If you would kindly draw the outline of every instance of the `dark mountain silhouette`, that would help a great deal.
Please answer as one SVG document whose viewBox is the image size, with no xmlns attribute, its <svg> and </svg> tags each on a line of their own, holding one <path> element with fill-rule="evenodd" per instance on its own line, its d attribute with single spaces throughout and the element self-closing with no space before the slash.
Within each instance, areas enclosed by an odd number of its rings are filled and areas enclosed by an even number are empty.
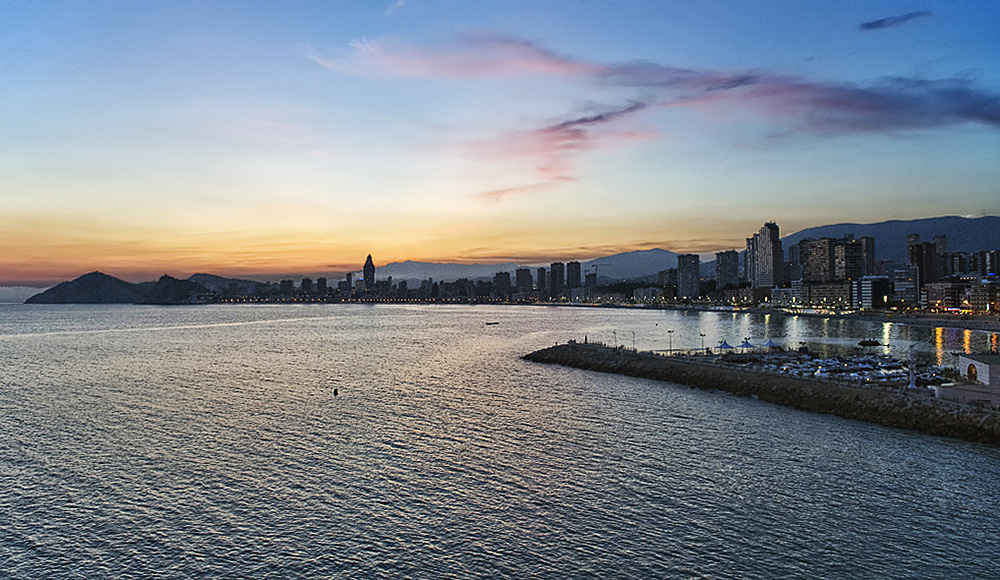
<svg viewBox="0 0 1000 580">
<path fill-rule="evenodd" d="M 190 280 L 180 280 L 164 274 L 156 283 L 141 303 L 150 304 L 179 304 L 192 303 L 198 300 L 198 297 L 211 294 L 210 290 L 198 283 Z"/>
<path fill-rule="evenodd" d="M 584 272 L 593 272 L 595 268 L 598 275 L 598 279 L 605 278 L 613 280 L 620 280 L 653 277 L 660 271 L 676 267 L 678 262 L 676 253 L 661 249 L 651 249 L 627 252 L 599 258 L 580 263 Z"/>
<path fill-rule="evenodd" d="M 1000 216 L 969 218 L 958 215 L 914 220 L 895 220 L 869 224 L 845 223 L 807 228 L 782 238 L 784 250 L 803 239 L 829 237 L 839 238 L 849 233 L 857 237 L 870 236 L 875 238 L 876 260 L 907 261 L 906 238 L 909 234 L 919 234 L 924 241 L 931 241 L 935 235 L 946 235 L 947 249 L 952 252 L 970 252 L 1000 249 Z M 253 293 L 268 285 L 262 282 L 225 278 L 208 274 L 196 274 L 185 281 L 165 276 L 155 283 L 132 284 L 99 272 L 92 272 L 69 282 L 65 282 L 28 299 L 25 303 L 44 304 L 67 303 L 148 303 L 169 304 L 184 303 L 199 295 Z M 419 280 L 430 278 L 441 281 L 451 281 L 461 278 L 491 278 L 497 272 L 513 272 L 519 267 L 530 267 L 534 279 L 538 266 L 549 268 L 549 263 L 520 266 L 513 263 L 495 264 L 464 264 L 405 261 L 386 265 L 376 270 L 377 279 L 383 280 L 390 276 L 397 280 Z M 666 250 L 653 249 L 627 252 L 581 262 L 582 273 L 597 271 L 599 282 L 623 280 L 652 279 L 659 271 L 677 266 L 677 254 Z M 714 268 L 714 261 L 702 262 L 702 276 L 710 276 Z"/>
<path fill-rule="evenodd" d="M 423 262 L 408 260 L 403 262 L 394 262 L 376 268 L 376 280 L 384 280 L 391 276 L 394 281 L 406 280 L 415 281 L 431 278 L 437 281 L 451 281 L 463 278 L 475 279 L 480 278 L 492 278 L 496 272 L 513 272 L 519 267 L 514 263 L 490 264 L 468 264 Z M 361 277 L 362 273 L 358 270 L 355 274 L 355 278 Z"/>
<path fill-rule="evenodd" d="M 145 300 L 147 293 L 142 286 L 126 282 L 112 276 L 95 271 L 84 275 L 72 281 L 61 283 L 41 293 L 29 298 L 25 303 L 34 304 L 87 304 L 136 303 Z"/>
<path fill-rule="evenodd" d="M 270 285 L 262 282 L 250 280 L 227 278 L 210 274 L 198 273 L 189 277 L 188 280 L 199 284 L 211 291 L 220 295 L 238 295 L 253 294 Z"/>
<path fill-rule="evenodd" d="M 1000 216 L 990 216 L 971 218 L 959 216 L 940 217 L 912 220 L 895 220 L 869 224 L 845 223 L 808 228 L 782 238 L 783 248 L 787 248 L 803 239 L 828 237 L 839 238 L 852 233 L 855 237 L 870 236 L 875 238 L 875 260 L 892 260 L 903 262 L 908 260 L 906 238 L 909 234 L 919 234 L 922 241 L 932 241 L 933 237 L 940 234 L 946 235 L 948 252 L 970 252 L 1000 249 Z"/>
<path fill-rule="evenodd" d="M 429 278 L 436 280 L 450 281 L 462 278 L 492 278 L 496 272 L 509 272 L 513 274 L 517 268 L 526 267 L 531 270 L 534 278 L 538 267 L 543 267 L 548 271 L 550 263 L 527 265 L 519 265 L 515 263 L 487 264 L 465 264 L 407 261 L 387 264 L 376 269 L 376 279 L 383 280 L 390 276 L 395 280 L 421 280 Z M 617 254 L 581 262 L 581 272 L 593 272 L 596 264 L 599 278 L 614 280 L 639 278 L 654 276 L 660 271 L 677 265 L 677 254 L 663 249 L 650 249 Z"/>
</svg>

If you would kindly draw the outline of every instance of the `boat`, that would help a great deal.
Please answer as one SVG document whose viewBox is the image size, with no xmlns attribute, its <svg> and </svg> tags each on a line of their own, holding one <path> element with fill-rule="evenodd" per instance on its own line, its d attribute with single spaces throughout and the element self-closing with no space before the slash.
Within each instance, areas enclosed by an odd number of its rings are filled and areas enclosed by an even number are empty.
<svg viewBox="0 0 1000 580">
<path fill-rule="evenodd" d="M 488 321 L 484 324 L 489 325 L 497 325 L 500 323 L 497 321 Z"/>
<path fill-rule="evenodd" d="M 883 346 L 878 340 L 872 339 L 865 339 L 858 342 L 858 345 L 867 347 L 878 346 Z"/>
</svg>

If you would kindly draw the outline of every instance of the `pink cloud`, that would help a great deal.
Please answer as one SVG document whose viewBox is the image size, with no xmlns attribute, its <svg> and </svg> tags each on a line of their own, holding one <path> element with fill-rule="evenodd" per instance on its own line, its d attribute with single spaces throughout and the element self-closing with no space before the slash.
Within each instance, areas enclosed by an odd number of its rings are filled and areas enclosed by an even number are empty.
<svg viewBox="0 0 1000 580">
<path fill-rule="evenodd" d="M 476 199 L 498 202 L 504 197 L 511 195 L 534 193 L 549 191 L 555 188 L 562 183 L 566 182 L 575 181 L 572 177 L 557 177 L 547 181 L 520 186 L 490 190 L 473 194 L 469 197 Z"/>
<path fill-rule="evenodd" d="M 312 57 L 317 63 L 344 74 L 422 78 L 459 78 L 543 75 L 579 77 L 622 89 L 654 91 L 662 104 L 691 105 L 731 104 L 794 123 L 802 129 L 825 134 L 909 130 L 971 122 L 1000 127 L 1000 93 L 975 87 L 971 81 L 959 79 L 886 78 L 869 85 L 815 81 L 777 74 L 700 70 L 643 62 L 609 65 L 585 62 L 553 52 L 530 41 L 491 33 L 464 34 L 448 43 L 434 47 L 401 46 L 382 41 L 353 42 L 351 51 L 338 59 Z M 565 143 L 585 143 L 568 130 L 562 135 Z"/>
<path fill-rule="evenodd" d="M 468 149 L 475 155 L 492 161 L 498 159 L 529 160 L 544 183 L 505 189 L 501 189 L 473 195 L 477 198 L 498 200 L 511 193 L 522 193 L 546 190 L 576 179 L 571 176 L 575 157 L 582 152 L 650 138 L 652 134 L 646 132 L 613 130 L 615 124 L 649 107 L 646 102 L 633 102 L 627 106 L 580 117 L 536 129 L 511 132 L 496 139 L 474 143 Z"/>
<path fill-rule="evenodd" d="M 497 139 L 473 144 L 472 149 L 476 154 L 484 156 L 513 158 L 520 157 L 534 157 L 542 160 L 540 168 L 550 168 L 561 164 L 560 160 L 580 152 L 608 146 L 609 144 L 625 142 L 648 138 L 651 134 L 633 131 L 620 131 L 608 130 L 605 126 L 613 124 L 649 107 L 649 103 L 633 102 L 627 106 L 577 118 L 536 129 L 510 132 Z"/>
<path fill-rule="evenodd" d="M 339 58 L 329 59 L 313 55 L 309 56 L 317 63 L 336 72 L 361 76 L 383 76 L 421 78 L 476 78 L 536 75 L 575 76 L 598 74 L 604 66 L 581 62 L 557 54 L 528 41 L 489 33 L 462 34 L 449 43 L 434 47 L 418 47 L 397 45 L 387 41 L 362 40 L 351 43 L 351 51 Z"/>
</svg>

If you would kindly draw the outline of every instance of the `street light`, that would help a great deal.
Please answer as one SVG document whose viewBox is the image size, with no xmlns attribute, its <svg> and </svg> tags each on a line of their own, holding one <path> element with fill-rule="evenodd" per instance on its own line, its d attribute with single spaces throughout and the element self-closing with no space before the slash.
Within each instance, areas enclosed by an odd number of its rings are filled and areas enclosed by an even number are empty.
<svg viewBox="0 0 1000 580">
<path fill-rule="evenodd" d="M 672 356 L 672 334 L 674 333 L 674 329 L 670 329 L 666 332 L 668 332 L 668 341 L 669 339 L 668 348 L 668 355 Z"/>
</svg>

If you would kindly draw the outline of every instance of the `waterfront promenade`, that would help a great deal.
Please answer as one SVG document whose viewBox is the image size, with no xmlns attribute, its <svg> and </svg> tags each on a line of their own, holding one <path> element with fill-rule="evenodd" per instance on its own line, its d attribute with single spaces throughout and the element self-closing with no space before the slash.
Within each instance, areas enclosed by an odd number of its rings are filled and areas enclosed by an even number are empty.
<svg viewBox="0 0 1000 580">
<path fill-rule="evenodd" d="M 556 364 L 588 370 L 661 380 L 706 390 L 722 391 L 741 396 L 748 396 L 806 411 L 828 414 L 941 436 L 951 437 L 1000 446 L 1000 414 L 992 410 L 957 404 L 929 397 L 925 389 L 911 390 L 900 388 L 873 387 L 844 381 L 821 380 L 767 372 L 722 363 L 720 357 L 665 357 L 652 353 L 592 344 L 569 342 L 530 353 L 522 358 L 535 362 Z"/>
</svg>

